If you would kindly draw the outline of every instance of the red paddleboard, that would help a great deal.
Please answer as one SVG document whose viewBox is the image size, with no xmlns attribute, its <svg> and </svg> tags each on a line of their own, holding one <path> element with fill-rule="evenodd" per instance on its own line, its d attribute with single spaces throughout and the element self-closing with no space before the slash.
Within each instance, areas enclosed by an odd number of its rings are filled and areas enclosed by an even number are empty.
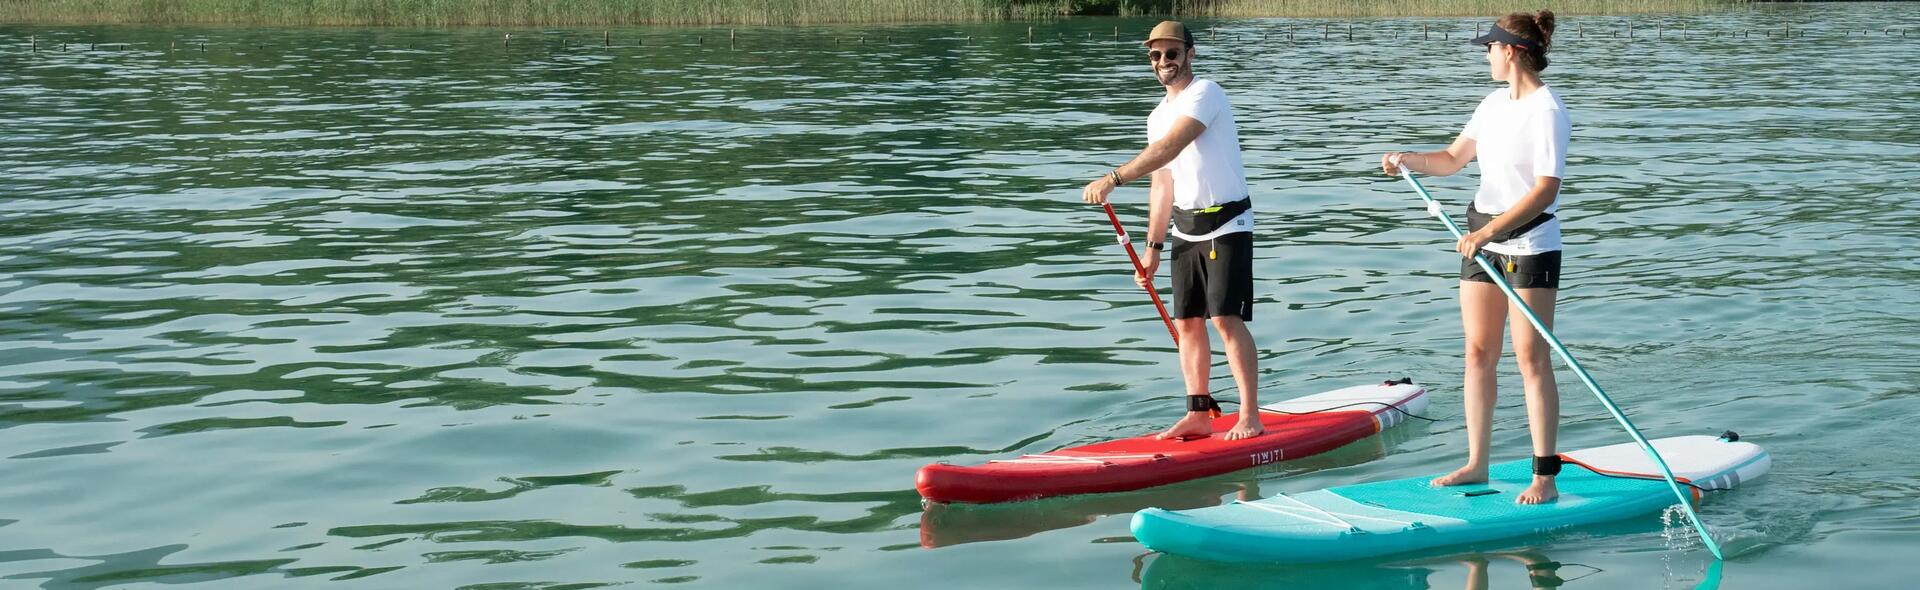
<svg viewBox="0 0 1920 590">
<path fill-rule="evenodd" d="M 1025 500 L 1064 495 L 1127 491 L 1205 477 L 1325 452 L 1372 435 L 1406 420 L 1406 415 L 1423 412 L 1428 402 L 1424 388 L 1405 382 L 1392 382 L 1335 390 L 1262 406 L 1263 436 L 1230 442 L 1223 437 L 1237 421 L 1237 412 L 1227 412 L 1212 422 L 1214 435 L 1182 440 L 1156 440 L 1153 434 L 966 466 L 938 463 L 925 466 L 917 473 L 916 488 L 924 499 L 937 502 L 990 503 Z"/>
</svg>

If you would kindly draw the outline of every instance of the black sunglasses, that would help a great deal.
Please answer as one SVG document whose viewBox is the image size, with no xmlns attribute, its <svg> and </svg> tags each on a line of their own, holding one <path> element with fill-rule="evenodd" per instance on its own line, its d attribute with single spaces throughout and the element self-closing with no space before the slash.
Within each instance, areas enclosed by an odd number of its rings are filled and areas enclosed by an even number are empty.
<svg viewBox="0 0 1920 590">
<path fill-rule="evenodd" d="M 1182 55 L 1181 49 L 1171 49 L 1164 52 L 1157 50 L 1152 50 L 1148 52 L 1149 59 L 1156 62 L 1164 59 L 1170 61 L 1175 61 L 1180 59 Z"/>
</svg>

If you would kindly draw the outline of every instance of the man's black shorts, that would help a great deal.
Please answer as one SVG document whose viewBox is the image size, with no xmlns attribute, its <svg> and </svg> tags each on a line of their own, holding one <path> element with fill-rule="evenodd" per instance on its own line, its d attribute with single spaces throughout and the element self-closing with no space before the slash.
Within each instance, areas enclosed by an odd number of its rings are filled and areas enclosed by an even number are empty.
<svg viewBox="0 0 1920 590">
<path fill-rule="evenodd" d="M 1189 242 L 1176 238 L 1169 239 L 1172 252 L 1173 318 L 1184 318 L 1235 315 L 1246 321 L 1252 320 L 1253 292 L 1252 260 L 1253 237 L 1251 232 L 1234 232 L 1207 241 Z"/>
<path fill-rule="evenodd" d="M 1491 264 L 1501 271 L 1504 278 L 1513 289 L 1558 289 L 1561 277 L 1562 251 L 1556 250 L 1530 255 L 1503 255 L 1482 249 L 1480 253 L 1486 257 Z M 1493 280 L 1473 259 L 1462 257 L 1461 280 L 1493 284 Z"/>
</svg>

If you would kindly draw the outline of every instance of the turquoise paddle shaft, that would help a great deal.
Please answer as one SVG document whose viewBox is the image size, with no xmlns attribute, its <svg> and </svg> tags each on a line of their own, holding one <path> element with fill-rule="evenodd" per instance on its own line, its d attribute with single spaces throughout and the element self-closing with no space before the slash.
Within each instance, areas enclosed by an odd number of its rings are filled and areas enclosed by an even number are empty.
<svg viewBox="0 0 1920 590">
<path fill-rule="evenodd" d="M 1706 546 L 1717 559 L 1724 559 L 1721 551 L 1694 510 L 1690 499 L 1681 489 L 1668 465 L 1653 447 L 1549 329 L 1520 298 L 1513 288 L 1503 279 L 1503 275 L 1482 255 L 1476 252 L 1473 258 L 1533 326 L 1593 393 L 1614 418 L 1620 423 L 1645 452 L 1659 467 L 1666 482 L 1679 499 L 1681 505 Z M 1399 168 L 1403 177 L 1429 206 L 1437 211 L 1439 204 L 1415 178 L 1411 171 L 1403 166 Z M 1463 231 L 1446 215 L 1442 213 L 1437 216 L 1457 239 L 1463 238 Z"/>
</svg>

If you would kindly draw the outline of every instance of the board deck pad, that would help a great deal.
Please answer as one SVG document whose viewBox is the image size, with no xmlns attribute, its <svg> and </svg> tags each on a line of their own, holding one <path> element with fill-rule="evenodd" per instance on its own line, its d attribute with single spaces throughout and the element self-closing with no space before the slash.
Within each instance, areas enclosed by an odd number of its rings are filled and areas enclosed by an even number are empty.
<svg viewBox="0 0 1920 590">
<path fill-rule="evenodd" d="M 1386 383 L 1345 388 L 1264 405 L 1261 417 L 1265 435 L 1231 442 L 1223 437 L 1237 421 L 1237 412 L 1227 412 L 1212 421 L 1214 435 L 1183 440 L 1159 440 L 1152 434 L 965 466 L 942 463 L 927 465 L 917 473 L 916 488 L 925 500 L 940 502 L 989 503 L 1026 500 L 1062 495 L 1127 491 L 1215 475 L 1329 451 L 1405 421 L 1408 413 L 1419 414 L 1428 402 L 1424 388 L 1408 383 Z"/>
<path fill-rule="evenodd" d="M 1342 561 L 1538 533 L 1656 512 L 1676 503 L 1671 490 L 1635 442 L 1563 453 L 1567 465 L 1555 480 L 1561 496 L 1553 502 L 1536 505 L 1517 505 L 1514 498 L 1532 482 L 1530 459 L 1492 465 L 1487 483 L 1445 487 L 1429 485 L 1432 476 L 1359 484 L 1184 511 L 1148 509 L 1135 513 L 1131 527 L 1136 540 L 1157 551 L 1216 561 L 1284 563 L 1308 563 Z M 1766 473 L 1771 459 L 1757 444 L 1732 442 L 1709 436 L 1684 436 L 1651 441 L 1680 480 L 1711 489 L 1725 489 Z"/>
</svg>

